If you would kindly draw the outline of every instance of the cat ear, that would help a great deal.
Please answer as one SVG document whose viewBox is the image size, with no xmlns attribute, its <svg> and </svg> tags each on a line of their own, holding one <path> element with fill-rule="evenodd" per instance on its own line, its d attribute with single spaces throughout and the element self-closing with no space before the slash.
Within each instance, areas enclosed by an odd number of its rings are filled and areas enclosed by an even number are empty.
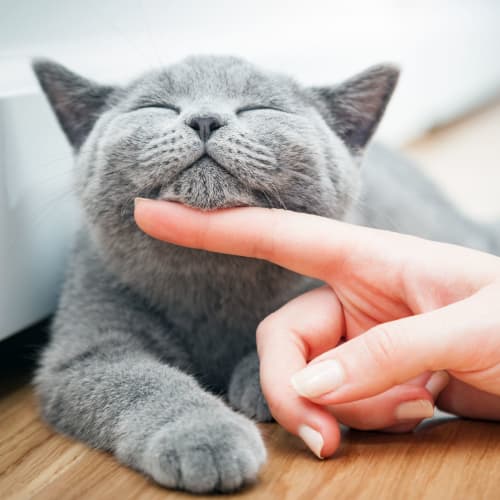
<svg viewBox="0 0 500 500">
<path fill-rule="evenodd" d="M 351 151 L 355 154 L 360 153 L 366 145 L 375 131 L 398 81 L 399 70 L 395 65 L 382 64 L 370 68 L 359 74 L 336 86 L 326 87 L 313 87 L 311 90 L 328 124 L 343 140 Z"/>
<path fill-rule="evenodd" d="M 103 86 L 86 79 L 72 72 L 60 64 L 47 60 L 38 59 L 33 61 L 32 66 L 35 74 L 54 111 L 61 126 L 71 144 L 76 150 L 82 145 L 99 116 L 105 108 L 107 99 L 116 88 L 109 86 Z"/>
</svg>

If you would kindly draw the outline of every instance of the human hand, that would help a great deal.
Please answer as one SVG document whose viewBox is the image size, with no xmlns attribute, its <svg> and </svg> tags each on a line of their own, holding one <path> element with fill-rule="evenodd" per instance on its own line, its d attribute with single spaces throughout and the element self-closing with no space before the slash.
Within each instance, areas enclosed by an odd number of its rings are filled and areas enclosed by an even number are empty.
<svg viewBox="0 0 500 500">
<path fill-rule="evenodd" d="M 274 417 L 288 430 L 303 437 L 317 455 L 330 456 L 339 444 L 339 426 L 327 407 L 344 423 L 362 428 L 382 428 L 395 426 L 401 423 L 413 425 L 425 416 L 425 403 L 437 398 L 436 404 L 445 411 L 474 418 L 500 419 L 500 259 L 480 252 L 393 233 L 355 226 L 319 217 L 278 210 L 244 208 L 205 213 L 176 204 L 148 201 L 137 203 L 135 215 L 138 225 L 151 236 L 180 245 L 267 260 L 302 274 L 322 280 L 328 285 L 296 298 L 265 319 L 259 327 L 257 336 L 261 368 L 262 388 Z M 401 403 L 413 403 L 413 411 L 401 411 Z"/>
</svg>

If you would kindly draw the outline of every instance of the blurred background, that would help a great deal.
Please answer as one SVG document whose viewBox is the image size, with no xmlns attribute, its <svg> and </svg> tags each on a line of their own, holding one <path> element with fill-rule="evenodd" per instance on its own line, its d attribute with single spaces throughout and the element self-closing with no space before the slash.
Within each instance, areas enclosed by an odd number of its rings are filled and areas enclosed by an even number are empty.
<svg viewBox="0 0 500 500">
<path fill-rule="evenodd" d="M 0 339 L 8 336 L 48 315 L 54 308 L 71 236 L 78 222 L 78 210 L 71 191 L 72 154 L 31 72 L 29 62 L 33 56 L 51 57 L 85 76 L 105 82 L 122 83 L 142 71 L 167 64 L 193 53 L 229 53 L 247 58 L 262 66 L 291 74 L 305 84 L 334 83 L 378 62 L 397 62 L 402 68 L 402 78 L 376 138 L 404 151 L 418 161 L 456 203 L 472 216 L 485 219 L 500 215 L 499 187 L 500 183 L 500 4 L 499 0 L 341 1 L 299 1 L 159 0 L 9 0 L 0 1 Z"/>
</svg>

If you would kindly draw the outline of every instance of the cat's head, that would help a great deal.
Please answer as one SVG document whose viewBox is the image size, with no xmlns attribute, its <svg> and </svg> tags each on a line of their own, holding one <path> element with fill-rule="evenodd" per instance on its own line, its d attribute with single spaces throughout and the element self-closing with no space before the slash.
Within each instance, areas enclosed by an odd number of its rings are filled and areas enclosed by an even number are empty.
<svg viewBox="0 0 500 500">
<path fill-rule="evenodd" d="M 358 192 L 360 158 L 382 115 L 397 82 L 398 70 L 389 64 L 373 67 L 343 83 L 329 87 L 304 88 L 289 77 L 261 70 L 239 58 L 216 56 L 195 56 L 158 71 L 145 74 L 126 87 L 103 86 L 85 79 L 50 61 L 35 61 L 34 70 L 76 155 L 77 185 L 88 223 L 102 239 L 117 237 L 121 229 L 133 229 L 133 201 L 135 197 L 150 197 L 177 201 L 203 209 L 250 205 L 283 208 L 338 218 L 343 216 Z"/>
</svg>

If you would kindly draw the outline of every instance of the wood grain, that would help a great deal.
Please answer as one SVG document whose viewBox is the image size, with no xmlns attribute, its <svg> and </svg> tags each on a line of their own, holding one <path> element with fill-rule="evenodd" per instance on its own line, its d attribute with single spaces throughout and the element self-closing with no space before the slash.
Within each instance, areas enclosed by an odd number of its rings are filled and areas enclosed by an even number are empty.
<svg viewBox="0 0 500 500">
<path fill-rule="evenodd" d="M 500 424 L 468 421 L 449 417 L 432 420 L 422 425 L 415 434 L 401 435 L 345 431 L 341 448 L 334 458 L 319 462 L 298 440 L 273 423 L 260 426 L 269 450 L 269 459 L 256 484 L 239 494 L 221 496 L 221 498 L 256 499 L 386 499 L 500 499 Z M 5 499 L 134 499 L 185 499 L 194 497 L 184 493 L 165 490 L 139 474 L 118 464 L 111 455 L 98 451 L 53 432 L 38 417 L 35 397 L 29 385 L 25 384 L 3 396 L 0 402 L 0 498 Z"/>
</svg>

